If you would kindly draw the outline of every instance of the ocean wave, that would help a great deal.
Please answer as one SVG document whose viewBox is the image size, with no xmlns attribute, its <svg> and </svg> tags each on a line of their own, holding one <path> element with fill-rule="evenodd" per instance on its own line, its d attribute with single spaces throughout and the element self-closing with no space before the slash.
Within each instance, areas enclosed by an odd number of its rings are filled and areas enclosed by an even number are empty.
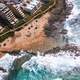
<svg viewBox="0 0 80 80">
<path fill-rule="evenodd" d="M 76 57 L 72 52 L 66 52 L 62 51 L 58 53 L 54 55 L 55 54 L 50 54 L 43 56 L 39 56 L 35 57 L 37 56 L 32 57 L 29 61 L 25 62 L 22 66 L 23 69 L 30 69 L 28 70 L 36 72 L 37 69 L 42 69 L 43 68 L 49 70 L 47 71 L 52 71 L 53 73 L 56 72 L 61 71 L 59 72 L 63 71 L 61 72 L 70 71 L 76 67 L 80 67 L 80 56 Z M 35 68 L 35 64 L 37 67 L 38 68 Z"/>
<path fill-rule="evenodd" d="M 77 1 L 79 0 L 68 0 L 67 2 L 68 4 L 72 4 L 73 6 L 73 10 L 72 8 L 71 13 L 68 17 L 64 23 L 64 29 L 65 27 L 68 31 L 67 35 L 66 36 L 68 37 L 69 45 L 70 43 L 73 44 L 80 45 L 80 8 L 79 10 L 77 3 L 78 5 Z"/>
<path fill-rule="evenodd" d="M 0 59 L 0 80 L 7 80 L 7 76 L 9 75 L 9 71 L 12 67 L 13 63 L 16 59 L 20 58 L 26 54 L 24 53 L 26 52 L 22 51 L 18 54 L 20 55 L 11 55 L 8 53 L 7 53 L 1 58 Z"/>
<path fill-rule="evenodd" d="M 8 72 L 4 72 L 0 71 L 0 80 L 7 80 L 7 77 L 9 73 Z"/>
<path fill-rule="evenodd" d="M 24 77 L 25 75 L 29 77 L 30 75 L 30 78 L 34 77 L 36 78 L 34 74 L 33 76 L 33 73 L 40 76 L 40 74 L 36 74 L 39 72 L 36 72 L 41 70 L 44 71 L 48 71 L 50 73 L 57 75 L 59 74 L 60 76 L 65 74 L 65 73 L 71 72 L 73 71 L 72 75 L 74 73 L 75 75 L 75 71 L 79 72 L 80 75 L 80 56 L 74 56 L 76 55 L 72 52 L 68 51 L 61 51 L 56 54 L 48 54 L 44 56 L 39 56 L 41 55 L 35 56 L 33 56 L 30 60 L 25 62 L 26 63 L 23 63 L 22 67 L 22 71 L 24 71 L 23 73 L 27 71 L 24 70 L 27 70 L 31 72 L 34 72 L 32 73 L 31 74 L 31 75 L 27 73 L 29 75 L 24 74 L 24 76 L 21 76 L 22 74 L 21 72 L 19 73 L 17 77 L 18 77 L 16 80 L 20 80 L 18 79 L 22 80 L 19 77 Z M 68 5 L 72 5 L 71 6 L 73 5 L 73 10 L 72 8 L 71 13 L 68 17 L 64 23 L 66 25 L 64 26 L 68 31 L 68 32 L 66 36 L 68 36 L 69 41 L 69 45 L 71 43 L 75 44 L 80 45 L 80 27 L 78 21 L 79 23 L 80 18 L 78 17 L 80 17 L 79 13 L 80 15 L 80 10 L 77 5 L 76 6 L 75 0 L 67 0 Z M 1 58 L 0 61 L 0 67 L 4 69 L 5 71 L 6 69 L 6 72 L 0 71 L 0 80 L 4 80 L 5 77 L 9 74 L 9 70 L 11 67 L 15 59 L 21 57 L 21 54 L 20 56 L 16 56 L 7 54 Z M 64 80 L 61 78 L 55 78 L 53 79 L 48 79 L 51 80 Z M 67 79 L 63 78 L 66 80 L 70 80 L 71 79 Z M 70 73 L 67 75 L 69 76 Z M 49 75 L 48 73 L 47 77 Z M 79 52 L 78 54 L 80 54 Z M 21 75 L 19 75 L 20 73 Z M 43 80 L 42 78 L 41 80 Z"/>
</svg>

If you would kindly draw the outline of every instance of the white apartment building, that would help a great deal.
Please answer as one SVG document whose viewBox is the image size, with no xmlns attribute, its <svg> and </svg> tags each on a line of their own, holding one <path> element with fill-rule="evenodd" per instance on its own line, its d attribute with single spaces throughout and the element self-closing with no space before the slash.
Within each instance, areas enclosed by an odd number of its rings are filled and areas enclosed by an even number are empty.
<svg viewBox="0 0 80 80">
<path fill-rule="evenodd" d="M 38 0 L 31 0 L 30 3 L 26 3 L 26 5 L 24 7 L 23 5 L 21 6 L 23 9 L 24 10 L 27 12 L 32 13 L 30 14 L 34 14 L 41 6 L 41 2 Z"/>
<path fill-rule="evenodd" d="M 0 11 L 2 15 L 5 19 L 6 21 L 6 19 L 11 23 L 9 24 L 15 25 L 15 24 L 18 20 L 14 15 L 12 12 L 5 4 L 1 3 L 0 4 Z"/>
</svg>

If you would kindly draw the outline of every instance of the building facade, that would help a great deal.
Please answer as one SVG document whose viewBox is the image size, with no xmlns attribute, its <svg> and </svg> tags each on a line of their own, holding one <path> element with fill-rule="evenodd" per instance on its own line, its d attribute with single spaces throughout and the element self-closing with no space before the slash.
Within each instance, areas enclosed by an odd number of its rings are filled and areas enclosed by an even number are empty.
<svg viewBox="0 0 80 80">
<path fill-rule="evenodd" d="M 0 4 L 0 16 L 2 20 L 3 18 L 3 22 L 10 23 L 11 25 L 15 25 L 16 23 L 17 21 L 18 23 L 18 20 L 14 15 L 12 12 L 5 4 L 1 3 Z"/>
<path fill-rule="evenodd" d="M 38 0 L 31 0 L 28 4 L 26 1 L 25 5 L 21 6 L 23 9 L 24 10 L 29 13 L 34 14 L 41 6 L 41 2 Z"/>
<path fill-rule="evenodd" d="M 25 18 L 25 15 L 21 9 L 19 4 L 9 3 L 7 3 L 7 5 L 13 13 L 17 18 L 22 18 L 20 19 Z"/>
</svg>

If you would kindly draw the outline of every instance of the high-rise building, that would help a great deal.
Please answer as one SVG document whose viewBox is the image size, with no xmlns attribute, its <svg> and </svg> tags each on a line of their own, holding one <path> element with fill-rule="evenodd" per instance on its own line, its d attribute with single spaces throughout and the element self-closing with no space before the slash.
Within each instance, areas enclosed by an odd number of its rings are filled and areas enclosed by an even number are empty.
<svg viewBox="0 0 80 80">
<path fill-rule="evenodd" d="M 26 4 L 21 6 L 23 9 L 24 10 L 29 13 L 32 14 L 33 14 L 38 10 L 42 7 L 40 6 L 42 6 L 40 1 L 36 0 L 32 0 L 28 3 L 29 2 L 24 3 Z"/>
<path fill-rule="evenodd" d="M 13 3 L 7 3 L 7 5 L 13 13 L 17 18 L 25 18 L 25 15 L 21 9 L 19 4 L 16 4 L 16 5 Z"/>
<path fill-rule="evenodd" d="M 17 21 L 18 23 L 18 20 L 14 15 L 12 12 L 5 4 L 1 3 L 0 4 L 0 18 L 1 18 L 0 22 L 3 24 L 4 24 L 4 22 L 7 24 L 9 25 L 7 26 L 12 25 L 14 26 L 16 23 Z M 2 19 L 4 21 L 1 22 Z"/>
</svg>

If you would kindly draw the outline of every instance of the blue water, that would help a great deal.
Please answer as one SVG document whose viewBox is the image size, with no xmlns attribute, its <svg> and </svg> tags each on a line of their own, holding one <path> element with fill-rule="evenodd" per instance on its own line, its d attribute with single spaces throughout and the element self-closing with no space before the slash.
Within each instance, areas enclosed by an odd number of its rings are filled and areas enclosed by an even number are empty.
<svg viewBox="0 0 80 80">
<path fill-rule="evenodd" d="M 20 70 L 19 74 L 17 76 L 16 80 L 80 80 L 80 72 L 75 72 L 75 71 L 71 73 L 70 71 L 70 73 L 66 72 L 64 74 L 60 72 L 59 72 L 56 74 L 49 72 L 48 71 L 44 69 L 45 70 L 38 70 L 35 74 L 33 71 L 31 72 L 27 70 Z"/>
<path fill-rule="evenodd" d="M 50 54 L 43 56 L 36 56 L 32 57 L 29 61 L 27 61 L 24 63 L 23 64 L 21 67 L 22 67 L 18 72 L 17 74 L 14 73 L 13 75 L 12 73 L 12 78 L 11 76 L 9 80 L 80 80 L 80 56 L 75 56 L 73 53 L 62 51 L 60 52 L 55 55 L 52 54 L 51 56 Z M 73 55 L 70 55 L 71 54 Z M 13 76 L 14 75 L 14 78 Z"/>
<path fill-rule="evenodd" d="M 17 76 L 16 80 L 80 80 L 80 72 L 74 72 L 76 71 L 72 72 L 69 72 L 71 73 L 67 72 L 63 73 L 59 72 L 56 74 L 49 72 L 48 71 L 44 69 L 45 70 L 38 70 L 36 73 L 32 71 L 31 72 L 27 70 L 23 69 L 25 70 L 21 69 L 23 70 L 20 70 Z"/>
<path fill-rule="evenodd" d="M 60 57 L 58 56 L 54 57 L 48 56 L 47 58 L 43 57 L 45 58 L 41 57 L 37 57 L 37 59 L 35 59 L 35 58 L 27 62 L 27 66 L 26 64 L 24 68 L 23 66 L 17 73 L 18 74 L 12 74 L 15 76 L 9 79 L 12 80 L 80 80 L 80 56 L 78 57 L 73 57 L 69 55 L 65 56 L 64 55 Z M 68 19 L 64 22 L 65 24 L 64 28 L 65 27 L 67 30 L 68 28 L 68 34 L 67 34 L 69 41 L 69 43 L 73 43 L 79 45 L 80 43 L 80 0 L 73 0 L 75 1 L 69 0 L 73 2 L 74 6 L 76 6 L 69 17 L 69 19 Z M 61 54 L 64 52 L 60 52 Z M 66 55 L 66 52 L 65 53 Z"/>
</svg>

